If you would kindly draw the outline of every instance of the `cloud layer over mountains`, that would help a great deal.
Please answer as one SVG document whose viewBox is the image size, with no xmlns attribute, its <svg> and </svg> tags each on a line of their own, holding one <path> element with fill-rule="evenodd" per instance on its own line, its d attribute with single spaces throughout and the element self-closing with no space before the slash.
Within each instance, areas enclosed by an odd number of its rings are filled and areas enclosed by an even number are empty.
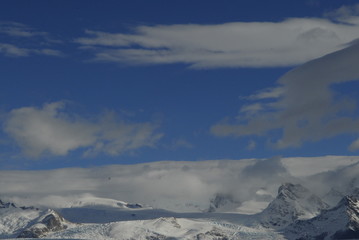
<svg viewBox="0 0 359 240">
<path fill-rule="evenodd" d="M 254 206 L 258 200 L 263 208 L 263 200 L 269 201 L 270 196 L 275 197 L 279 186 L 284 182 L 303 183 L 316 192 L 324 195 L 331 187 L 346 186 L 353 181 L 355 175 L 358 171 L 358 157 L 329 157 L 298 159 L 294 158 L 252 159 L 236 161 L 224 160 L 193 162 L 157 162 L 133 165 L 117 165 L 84 169 L 76 168 L 40 171 L 1 171 L 0 178 L 1 199 L 10 200 L 22 205 L 40 205 L 52 207 L 60 206 L 66 207 L 77 199 L 90 195 L 95 197 L 110 198 L 128 202 L 137 202 L 159 208 L 181 211 L 195 211 L 208 209 L 210 202 L 217 194 L 229 195 L 235 200 L 242 203 L 250 201 Z M 306 169 L 311 169 L 308 173 Z"/>
</svg>

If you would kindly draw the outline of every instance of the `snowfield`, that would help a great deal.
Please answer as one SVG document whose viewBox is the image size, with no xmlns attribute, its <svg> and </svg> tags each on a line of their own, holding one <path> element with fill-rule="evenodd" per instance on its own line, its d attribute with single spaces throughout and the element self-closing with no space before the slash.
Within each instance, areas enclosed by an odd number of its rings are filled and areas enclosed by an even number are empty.
<svg viewBox="0 0 359 240">
<path fill-rule="evenodd" d="M 351 157 L 333 157 L 329 156 L 296 162 L 292 159 L 250 159 L 238 161 L 223 160 L 196 162 L 163 162 L 133 165 L 118 165 L 105 167 L 84 169 L 65 169 L 41 171 L 0 171 L 0 239 L 40 238 L 45 239 L 116 239 L 120 240 L 141 239 L 213 239 L 332 239 L 359 238 L 359 180 L 359 158 Z M 304 163 L 311 168 L 306 174 Z"/>
</svg>

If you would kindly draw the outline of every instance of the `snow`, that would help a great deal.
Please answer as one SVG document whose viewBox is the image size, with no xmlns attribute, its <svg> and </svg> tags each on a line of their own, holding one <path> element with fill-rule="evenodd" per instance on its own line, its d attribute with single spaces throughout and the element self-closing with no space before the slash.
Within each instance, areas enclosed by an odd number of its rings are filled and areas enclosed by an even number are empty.
<svg viewBox="0 0 359 240">
<path fill-rule="evenodd" d="M 228 160 L 220 160 L 196 162 L 160 162 L 132 165 L 117 165 L 85 169 L 77 168 L 40 171 L 0 171 L 0 198 L 5 202 L 14 202 L 16 206 L 33 206 L 41 208 L 23 209 L 7 204 L 0 205 L 0 239 L 15 238 L 21 230 L 39 224 L 49 207 L 59 213 L 68 221 L 67 229 L 47 232 L 46 239 L 172 239 L 291 239 L 298 236 L 303 229 L 314 232 L 332 228 L 330 235 L 346 227 L 345 223 L 358 221 L 359 215 L 352 214 L 349 218 L 345 210 L 324 210 L 326 206 L 322 201 L 323 197 L 333 200 L 333 205 L 341 195 L 350 192 L 358 186 L 358 157 L 342 157 L 329 156 L 317 158 L 285 158 L 278 160 L 249 159 L 240 161 Z M 265 224 L 274 219 L 284 224 L 279 227 Z M 211 203 L 215 208 L 214 212 L 208 213 Z M 344 192 L 337 195 L 335 189 L 339 189 Z M 354 202 L 354 209 L 358 209 L 358 202 Z M 293 182 L 293 184 L 283 184 L 283 182 Z M 315 196 L 311 190 L 320 195 Z M 305 187 L 298 185 L 302 183 Z"/>
</svg>

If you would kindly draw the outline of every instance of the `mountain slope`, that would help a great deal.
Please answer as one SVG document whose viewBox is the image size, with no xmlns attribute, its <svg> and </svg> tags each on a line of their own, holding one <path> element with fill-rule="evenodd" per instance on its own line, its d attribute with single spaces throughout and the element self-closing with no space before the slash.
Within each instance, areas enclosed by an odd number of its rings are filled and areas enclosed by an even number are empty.
<svg viewBox="0 0 359 240">
<path fill-rule="evenodd" d="M 324 211 L 320 214 L 312 219 L 306 220 L 300 220 L 294 223 L 287 227 L 286 231 L 286 236 L 290 239 L 359 239 L 359 199 L 354 196 L 346 196 L 339 202 L 337 206 L 331 209 Z"/>
<path fill-rule="evenodd" d="M 299 184 L 286 183 L 279 187 L 277 196 L 268 206 L 263 212 L 259 214 L 260 221 L 263 226 L 268 227 L 277 228 L 279 229 L 285 227 L 293 222 L 298 219 L 308 219 L 314 217 L 319 214 L 322 210 L 326 209 L 330 206 L 320 199 L 320 198 L 313 194 L 306 188 Z"/>
<path fill-rule="evenodd" d="M 47 210 L 42 212 L 39 217 L 31 222 L 26 228 L 22 230 L 18 236 L 18 238 L 39 238 L 43 237 L 52 232 L 55 232 L 60 231 L 66 229 L 70 223 L 68 222 L 60 215 L 55 211 L 50 209 Z"/>
<path fill-rule="evenodd" d="M 31 207 L 17 207 L 14 203 L 8 202 L 6 203 L 0 200 L 0 238 L 8 238 L 12 237 L 25 238 L 37 238 L 46 236 L 49 232 L 54 232 L 66 229 L 70 223 L 67 221 L 55 211 L 50 209 L 45 210 L 41 210 L 37 208 Z"/>
</svg>

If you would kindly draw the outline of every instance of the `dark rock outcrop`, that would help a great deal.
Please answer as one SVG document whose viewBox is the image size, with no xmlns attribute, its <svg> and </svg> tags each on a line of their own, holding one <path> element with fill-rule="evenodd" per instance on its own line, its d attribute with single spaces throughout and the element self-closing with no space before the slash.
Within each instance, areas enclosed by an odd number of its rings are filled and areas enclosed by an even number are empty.
<svg viewBox="0 0 359 240">
<path fill-rule="evenodd" d="M 18 238 L 40 238 L 45 236 L 50 232 L 54 232 L 63 230 L 67 228 L 67 226 L 68 222 L 60 215 L 55 211 L 53 210 L 48 210 L 41 216 L 32 224 L 21 232 L 18 236 Z"/>
</svg>

